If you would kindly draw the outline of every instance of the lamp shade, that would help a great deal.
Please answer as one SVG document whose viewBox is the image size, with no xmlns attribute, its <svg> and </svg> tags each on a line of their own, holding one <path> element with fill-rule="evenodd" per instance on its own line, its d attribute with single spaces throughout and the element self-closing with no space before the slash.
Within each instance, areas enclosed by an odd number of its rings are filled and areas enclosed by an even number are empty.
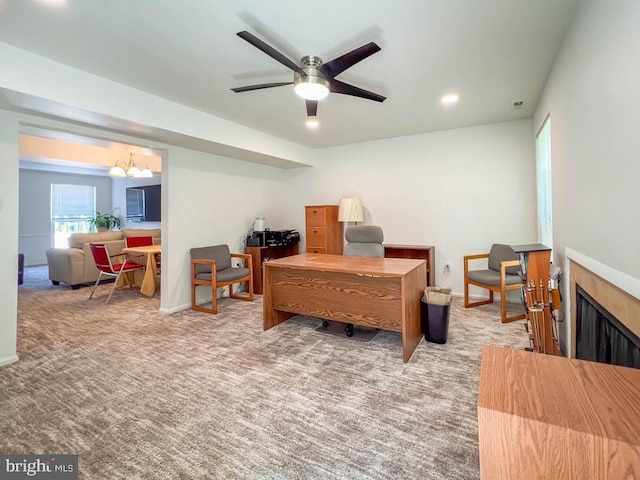
<svg viewBox="0 0 640 480">
<path fill-rule="evenodd" d="M 359 198 L 342 198 L 339 202 L 338 220 L 342 222 L 360 222 L 364 221 L 364 214 L 362 202 Z"/>
</svg>

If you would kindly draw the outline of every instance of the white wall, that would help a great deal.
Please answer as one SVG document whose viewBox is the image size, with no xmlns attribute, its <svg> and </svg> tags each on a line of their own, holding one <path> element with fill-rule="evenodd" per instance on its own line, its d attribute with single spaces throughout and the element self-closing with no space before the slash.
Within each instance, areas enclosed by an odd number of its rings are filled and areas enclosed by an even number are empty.
<svg viewBox="0 0 640 480">
<path fill-rule="evenodd" d="M 17 312 L 17 287 L 18 231 L 18 126 L 18 115 L 0 110 L 0 307 L 0 366 L 17 360 L 16 352 Z"/>
<path fill-rule="evenodd" d="M 304 232 L 304 212 L 301 205 L 337 204 L 341 196 L 360 196 L 365 208 L 365 223 L 382 226 L 386 243 L 434 245 L 436 253 L 436 283 L 450 288 L 460 295 L 463 290 L 463 255 L 488 252 L 492 243 L 522 244 L 536 242 L 534 145 L 529 120 L 518 121 L 383 140 L 324 149 L 317 152 L 314 168 L 287 173 L 289 180 L 282 209 L 288 218 L 295 219 L 295 226 Z M 452 272 L 443 275 L 442 269 L 445 261 L 452 262 Z M 487 294 L 481 290 L 473 290 L 473 294 Z"/>
<path fill-rule="evenodd" d="M 257 165 L 237 160 L 171 147 L 168 154 L 168 162 L 163 163 L 163 195 L 168 195 L 169 208 L 163 208 L 163 245 L 169 255 L 163 257 L 162 311 L 169 312 L 190 307 L 190 248 L 227 243 L 233 252 L 244 252 L 244 235 L 251 226 L 257 212 L 270 212 L 271 225 L 278 226 L 286 216 L 277 206 L 277 201 L 286 190 L 283 186 L 283 172 L 277 168 Z M 198 300 L 210 299 L 211 295 L 203 288 L 199 288 Z M 168 283 L 163 273 L 168 269 Z M 165 242 L 165 231 L 169 234 Z"/>
<path fill-rule="evenodd" d="M 640 84 L 640 9 L 636 0 L 620 0 L 613 2 L 585 0 L 580 5 L 555 64 L 534 117 L 533 127 L 536 132 L 549 112 L 551 119 L 554 255 L 556 264 L 564 265 L 566 246 L 624 274 L 640 280 L 640 256 L 637 252 L 640 241 L 640 224 L 638 210 L 640 206 L 640 136 L 638 132 L 638 117 L 640 110 L 640 96 L 637 92 Z M 566 328 L 563 343 L 565 352 L 569 322 L 565 322 Z M 569 299 L 566 278 L 563 286 L 565 299 Z"/>
<path fill-rule="evenodd" d="M 19 180 L 19 251 L 25 255 L 25 266 L 47 264 L 45 250 L 53 245 L 51 226 L 51 184 L 92 185 L 96 187 L 96 211 L 103 213 L 110 213 L 112 201 L 111 192 L 111 178 L 103 176 L 70 174 L 49 171 L 20 169 Z"/>
</svg>

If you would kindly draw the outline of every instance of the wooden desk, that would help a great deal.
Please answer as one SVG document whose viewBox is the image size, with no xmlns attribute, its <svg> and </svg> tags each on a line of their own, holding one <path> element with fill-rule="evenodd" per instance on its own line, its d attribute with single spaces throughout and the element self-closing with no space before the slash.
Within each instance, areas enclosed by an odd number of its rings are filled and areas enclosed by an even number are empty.
<svg viewBox="0 0 640 480">
<path fill-rule="evenodd" d="M 295 315 L 300 314 L 393 331 L 402 333 L 403 363 L 408 361 L 422 337 L 420 321 L 420 299 L 426 285 L 426 262 L 422 260 L 357 257 L 323 254 L 303 254 L 270 261 L 264 263 L 263 329 L 267 330 Z"/>
<path fill-rule="evenodd" d="M 262 266 L 266 258 L 267 259 L 271 259 L 280 258 L 293 255 L 297 255 L 299 251 L 298 243 L 284 246 L 265 246 L 245 247 L 245 253 L 252 255 L 253 275 L 253 286 L 254 294 L 263 294 L 263 273 Z"/>
<path fill-rule="evenodd" d="M 149 246 L 131 247 L 125 248 L 121 251 L 124 253 L 140 255 L 146 255 L 145 273 L 141 283 L 140 291 L 145 295 L 150 297 L 154 295 L 156 288 L 157 265 L 156 260 L 156 254 L 161 253 L 161 245 L 151 245 Z"/>
<path fill-rule="evenodd" d="M 486 480 L 595 479 L 640 479 L 640 370 L 492 346 L 484 346 L 483 351 L 478 400 L 479 444 L 481 479 Z"/>
<path fill-rule="evenodd" d="M 435 286 L 435 246 L 416 245 L 383 244 L 386 258 L 401 258 L 422 259 L 426 261 L 427 286 Z"/>
</svg>

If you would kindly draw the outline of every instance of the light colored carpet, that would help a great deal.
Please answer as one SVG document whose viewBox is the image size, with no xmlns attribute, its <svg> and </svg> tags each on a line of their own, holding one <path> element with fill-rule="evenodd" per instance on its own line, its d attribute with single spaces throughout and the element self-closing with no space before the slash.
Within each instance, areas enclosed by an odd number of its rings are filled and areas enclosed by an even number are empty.
<svg viewBox="0 0 640 480">
<path fill-rule="evenodd" d="M 317 332 L 320 320 L 298 316 L 264 333 L 262 328 L 260 295 L 254 303 L 223 299 L 217 316 L 189 311 L 166 316 L 158 314 L 159 297 L 147 298 L 135 290 L 117 290 L 108 306 L 103 305 L 110 285 L 100 286 L 95 298 L 88 302 L 89 288 L 52 287 L 46 279 L 46 268 L 28 268 L 25 285 L 19 288 L 18 351 L 21 361 L 0 369 L 0 453 L 79 453 L 80 479 L 479 479 L 476 405 L 481 351 L 483 343 L 523 348 L 528 344 L 522 321 L 501 325 L 498 304 L 465 310 L 457 298 L 453 302 L 448 344 L 441 345 L 421 342 L 408 364 L 402 364 L 400 334 L 382 331 L 366 343 Z"/>
</svg>

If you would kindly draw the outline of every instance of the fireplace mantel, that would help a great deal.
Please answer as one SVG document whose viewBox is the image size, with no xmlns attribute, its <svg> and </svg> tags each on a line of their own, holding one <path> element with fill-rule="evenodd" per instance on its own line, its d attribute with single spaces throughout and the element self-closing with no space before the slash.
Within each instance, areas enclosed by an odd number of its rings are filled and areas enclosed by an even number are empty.
<svg viewBox="0 0 640 480">
<path fill-rule="evenodd" d="M 583 289 L 604 308 L 608 311 L 636 335 L 640 338 L 640 281 L 604 265 L 567 247 L 566 253 L 570 282 L 569 288 L 570 298 L 570 357 L 575 359 L 576 341 L 576 283 Z"/>
</svg>

